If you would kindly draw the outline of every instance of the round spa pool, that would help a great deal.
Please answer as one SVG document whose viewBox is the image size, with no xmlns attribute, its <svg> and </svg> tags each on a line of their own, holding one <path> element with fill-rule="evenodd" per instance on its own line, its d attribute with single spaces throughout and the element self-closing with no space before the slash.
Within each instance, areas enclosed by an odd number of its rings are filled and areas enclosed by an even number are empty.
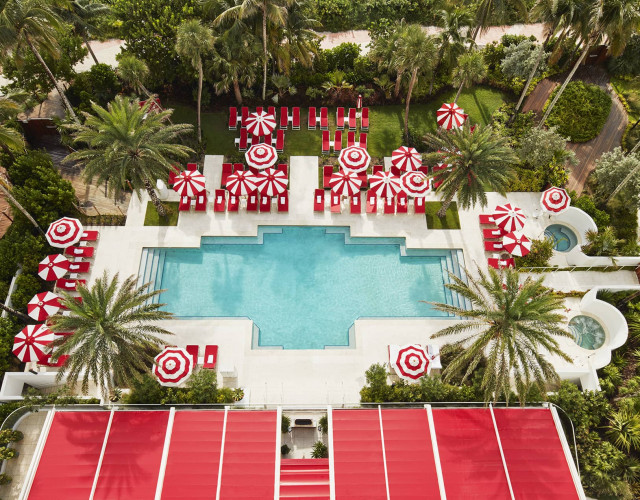
<svg viewBox="0 0 640 500">
<path fill-rule="evenodd" d="M 569 322 L 569 329 L 577 345 L 585 349 L 592 350 L 597 349 L 603 345 L 606 337 L 604 329 L 598 321 L 591 317 L 583 315 L 579 315 L 572 318 Z"/>
<path fill-rule="evenodd" d="M 573 231 L 564 225 L 558 224 L 554 224 L 547 227 L 544 233 L 546 237 L 551 239 L 554 243 L 554 249 L 561 252 L 568 252 L 576 246 L 578 242 L 577 237 Z"/>
</svg>

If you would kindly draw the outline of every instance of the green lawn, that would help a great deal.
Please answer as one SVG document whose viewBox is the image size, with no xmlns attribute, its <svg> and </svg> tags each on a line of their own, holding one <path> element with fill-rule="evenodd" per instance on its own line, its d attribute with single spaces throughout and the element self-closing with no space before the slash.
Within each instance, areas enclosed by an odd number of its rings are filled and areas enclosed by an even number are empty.
<svg viewBox="0 0 640 500">
<path fill-rule="evenodd" d="M 612 85 L 616 88 L 617 92 L 622 95 L 630 106 L 629 120 L 633 122 L 640 118 L 640 78 L 636 78 L 632 80 L 623 80 L 618 78 L 612 77 L 611 80 Z"/>
<path fill-rule="evenodd" d="M 456 202 L 452 202 L 448 208 L 444 218 L 440 219 L 437 215 L 438 210 L 442 207 L 442 203 L 438 202 L 426 202 L 425 207 L 427 227 L 430 229 L 460 229 L 460 224 L 457 206 Z"/>
<path fill-rule="evenodd" d="M 373 157 L 390 156 L 392 151 L 403 144 L 403 117 L 404 107 L 400 105 L 370 107 L 370 129 L 368 137 L 368 150 Z M 496 89 L 485 87 L 477 87 L 463 91 L 457 103 L 469 114 L 472 123 L 488 124 L 494 110 L 509 99 L 508 95 Z M 238 136 L 238 131 L 229 131 L 227 127 L 227 112 L 215 112 L 202 114 L 203 135 L 206 140 L 208 154 L 219 154 L 230 155 L 237 151 L 233 139 Z M 307 117 L 305 107 L 301 114 L 301 131 L 286 130 L 284 156 L 319 156 L 321 152 L 321 130 L 310 131 L 306 129 Z M 443 102 L 450 102 L 456 94 L 452 91 L 439 95 L 437 99 L 427 104 L 416 104 L 411 107 L 410 116 L 410 126 L 418 131 L 420 135 L 436 130 L 435 112 Z M 195 123 L 195 109 L 184 105 L 170 105 L 174 110 L 174 122 L 186 122 Z M 335 129 L 335 107 L 330 110 L 330 130 L 332 136 Z M 346 145 L 346 135 L 342 141 Z"/>
<path fill-rule="evenodd" d="M 179 213 L 178 208 L 179 202 L 165 202 L 163 203 L 168 213 L 168 217 L 162 218 L 159 216 L 153 203 L 147 201 L 147 205 L 145 215 L 144 226 L 175 226 L 177 225 Z"/>
</svg>

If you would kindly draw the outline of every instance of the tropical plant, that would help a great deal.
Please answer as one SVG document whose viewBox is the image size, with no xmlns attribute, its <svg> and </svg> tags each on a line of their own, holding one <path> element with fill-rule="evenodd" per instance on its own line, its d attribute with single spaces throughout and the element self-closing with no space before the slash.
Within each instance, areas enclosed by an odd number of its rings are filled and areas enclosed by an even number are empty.
<svg viewBox="0 0 640 500">
<path fill-rule="evenodd" d="M 327 75 L 328 79 L 322 85 L 322 87 L 331 99 L 339 100 L 345 91 L 350 91 L 354 87 L 346 79 L 346 74 L 340 70 L 335 70 Z"/>
<path fill-rule="evenodd" d="M 0 447 L 0 460 L 8 460 L 13 458 L 17 456 L 18 452 L 15 450 L 11 448 L 6 447 L 2 446 L 4 447 Z"/>
<path fill-rule="evenodd" d="M 100 388 L 103 397 L 107 398 L 116 386 L 121 384 L 128 385 L 141 374 L 148 371 L 159 348 L 166 340 L 157 335 L 172 335 L 155 323 L 173 317 L 170 312 L 160 310 L 165 304 L 155 303 L 151 300 L 165 290 L 149 291 L 149 283 L 136 287 L 137 277 L 133 275 L 120 282 L 118 273 L 112 278 L 105 272 L 90 288 L 80 285 L 77 290 L 82 302 L 63 292 L 62 302 L 72 314 L 54 316 L 51 322 L 51 329 L 55 332 L 74 332 L 73 335 L 63 336 L 52 344 L 56 359 L 63 355 L 71 356 L 58 373 L 58 380 L 65 378 L 70 385 L 75 386 L 80 379 L 82 391 L 86 395 L 91 381 Z"/>
<path fill-rule="evenodd" d="M 36 221 L 31 215 L 16 199 L 12 193 L 12 185 L 8 178 L 4 172 L 0 171 L 0 190 L 7 199 L 11 205 L 17 208 L 24 216 L 38 231 L 42 236 L 45 236 L 45 233 Z"/>
<path fill-rule="evenodd" d="M 467 209 L 479 202 L 483 207 L 487 205 L 486 191 L 495 191 L 504 194 L 513 175 L 513 166 L 518 160 L 507 139 L 493 130 L 491 126 L 482 127 L 477 125 L 473 133 L 468 125 L 460 129 L 448 131 L 441 129 L 435 134 L 427 134 L 424 138 L 424 143 L 436 152 L 426 155 L 427 161 L 445 163 L 449 168 L 432 173 L 442 182 L 437 191 L 443 196 L 443 204 L 438 213 L 439 218 L 444 217 L 449 206 L 456 195 L 459 204 L 462 208 Z"/>
<path fill-rule="evenodd" d="M 98 34 L 98 29 L 94 23 L 100 16 L 103 16 L 110 12 L 110 7 L 95 0 L 71 0 L 63 3 L 61 14 L 64 20 L 71 24 L 75 33 L 82 37 L 83 41 L 95 64 L 100 64 L 89 42 L 89 37 L 93 34 Z"/>
<path fill-rule="evenodd" d="M 457 322 L 435 334 L 435 338 L 457 335 L 457 339 L 444 349 L 448 350 L 463 347 L 443 371 L 444 381 L 449 381 L 463 370 L 462 381 L 466 381 L 486 358 L 486 365 L 481 384 L 485 402 L 495 401 L 502 396 L 509 402 L 513 382 L 520 403 L 524 404 L 528 391 L 535 386 L 544 394 L 548 382 L 558 382 L 558 376 L 552 364 L 547 359 L 547 355 L 555 355 L 567 361 L 571 360 L 562 350 L 556 338 L 571 336 L 561 326 L 565 319 L 558 311 L 564 308 L 563 299 L 557 297 L 547 288 L 543 286 L 544 276 L 537 279 L 529 277 L 522 281 L 519 272 L 509 269 L 499 272 L 491 268 L 487 274 L 478 268 L 476 277 L 465 270 L 466 280 L 451 274 L 451 283 L 444 285 L 450 290 L 470 302 L 472 309 L 443 303 L 431 303 L 438 311 L 469 320 Z"/>
<path fill-rule="evenodd" d="M 307 16 L 308 0 L 290 0 L 287 6 L 287 14 L 282 26 L 276 25 L 271 29 L 270 44 L 270 53 L 277 68 L 288 77 L 293 62 L 297 60 L 304 68 L 311 68 L 314 56 L 318 53 L 318 43 L 321 37 L 313 30 L 322 27 L 318 21 Z"/>
<path fill-rule="evenodd" d="M 245 30 L 234 31 L 230 30 L 217 38 L 216 48 L 213 58 L 213 77 L 216 81 L 215 88 L 217 95 L 228 92 L 232 87 L 238 106 L 243 104 L 242 87 L 250 87 L 255 83 L 256 77 L 255 58 L 259 51 L 256 46 L 256 41 L 249 31 Z"/>
<path fill-rule="evenodd" d="M 587 243 L 581 247 L 582 250 L 585 254 L 595 256 L 609 256 L 616 255 L 618 245 L 624 241 L 617 238 L 613 227 L 609 226 L 599 231 L 595 230 L 588 230 L 585 234 Z"/>
<path fill-rule="evenodd" d="M 8 123 L 16 119 L 19 112 L 23 109 L 23 105 L 26 95 L 21 92 L 11 92 L 3 96 L 0 96 L 0 146 L 7 155 L 12 159 L 14 158 L 13 151 L 23 151 L 25 148 L 25 142 L 21 133 Z"/>
<path fill-rule="evenodd" d="M 277 104 L 287 93 L 290 95 L 295 95 L 297 91 L 296 87 L 291 84 L 291 81 L 288 76 L 283 74 L 281 75 L 273 75 L 271 78 L 272 83 L 276 90 L 276 92 L 272 99 Z"/>
<path fill-rule="evenodd" d="M 24 438 L 24 434 L 20 431 L 11 429 L 3 429 L 0 433 L 0 446 L 4 446 L 12 442 L 16 442 L 20 441 Z"/>
<path fill-rule="evenodd" d="M 31 318 L 25 314 L 1 302 L 0 303 L 0 309 L 18 318 L 22 321 L 26 323 L 31 322 Z"/>
<path fill-rule="evenodd" d="M 399 95 L 402 81 L 405 68 L 395 62 L 394 60 L 400 36 L 405 27 L 405 23 L 403 19 L 387 32 L 382 33 L 378 36 L 373 38 L 368 56 L 370 60 L 377 64 L 378 69 L 381 74 L 388 73 L 392 73 L 396 75 L 393 94 L 396 99 Z"/>
<path fill-rule="evenodd" d="M 383 73 L 378 77 L 373 78 L 374 83 L 382 90 L 385 95 L 385 99 L 391 99 L 392 93 L 395 86 L 393 81 L 392 81 L 387 73 Z"/>
<path fill-rule="evenodd" d="M 328 456 L 328 447 L 321 441 L 316 441 L 318 442 L 314 443 L 311 455 L 312 458 L 327 458 Z"/>
<path fill-rule="evenodd" d="M 618 447 L 627 452 L 632 449 L 636 450 L 640 449 L 640 414 L 624 409 L 619 411 L 613 412 L 609 420 L 609 424 L 605 426 L 607 435 L 614 443 Z"/>
<path fill-rule="evenodd" d="M 146 63 L 142 60 L 137 58 L 133 55 L 128 54 L 124 54 L 119 58 L 116 70 L 117 75 L 123 82 L 123 83 L 132 89 L 136 92 L 145 94 L 147 98 L 153 94 L 145 87 L 144 83 L 148 77 L 149 73 L 149 69 Z"/>
<path fill-rule="evenodd" d="M 193 152 L 189 147 L 176 143 L 179 136 L 190 131 L 193 126 L 186 124 L 166 124 L 172 114 L 171 110 L 149 113 L 150 101 L 141 107 L 138 100 L 117 96 L 115 100 L 108 105 L 106 109 L 94 103 L 92 107 L 94 114 L 84 113 L 86 123 L 76 126 L 72 125 L 66 126 L 72 133 L 74 142 L 80 145 L 80 149 L 65 157 L 64 163 L 76 162 L 84 167 L 83 174 L 85 180 L 89 183 L 96 177 L 99 183 L 106 182 L 111 193 L 120 191 L 130 185 L 139 196 L 142 189 L 146 190 L 159 215 L 166 216 L 166 210 L 156 195 L 153 184 L 155 180 L 168 177 L 173 161 L 186 157 Z"/>
<path fill-rule="evenodd" d="M 214 39 L 211 29 L 202 25 L 199 20 L 193 19 L 184 22 L 178 27 L 176 45 L 176 51 L 180 57 L 190 60 L 191 64 L 198 73 L 197 115 L 197 132 L 198 142 L 202 142 L 201 123 L 201 108 L 203 77 L 203 57 L 212 51 L 213 47 Z"/>
<path fill-rule="evenodd" d="M 473 20 L 471 15 L 468 10 L 457 8 L 444 8 L 439 11 L 437 17 L 438 21 L 437 23 L 442 29 L 437 36 L 438 51 L 430 82 L 429 94 L 432 94 L 436 73 L 439 67 L 443 65 L 449 70 L 454 65 L 456 60 L 465 52 L 468 40 L 464 34 L 464 28 L 468 28 L 472 24 Z"/>
<path fill-rule="evenodd" d="M 539 168 L 548 167 L 552 162 L 563 163 L 567 162 L 573 165 L 577 165 L 578 161 L 574 152 L 566 148 L 567 143 L 567 139 L 557 132 L 555 126 L 548 129 L 541 129 L 535 128 L 531 130 L 522 138 L 517 153 L 523 163 L 535 169 Z"/>
<path fill-rule="evenodd" d="M 458 90 L 454 99 L 454 103 L 457 101 L 463 88 L 468 87 L 483 80 L 487 74 L 487 67 L 481 52 L 477 51 L 470 51 L 461 55 L 458 59 L 457 66 L 453 69 L 452 82 L 454 86 L 458 86 Z"/>
<path fill-rule="evenodd" d="M 624 193 L 623 198 L 627 201 L 631 200 L 638 205 L 640 205 L 640 155 L 633 153 L 625 155 L 620 147 L 616 147 L 613 151 L 606 152 L 601 155 L 596 162 L 595 174 L 597 179 L 597 193 L 608 201 L 612 200 L 618 193 Z"/>
<path fill-rule="evenodd" d="M 477 6 L 476 15 L 476 25 L 473 31 L 472 40 L 475 42 L 479 34 L 485 31 L 490 26 L 504 23 L 508 16 L 509 9 L 512 8 L 520 12 L 523 18 L 528 19 L 526 3 L 522 0 L 480 0 Z"/>
</svg>

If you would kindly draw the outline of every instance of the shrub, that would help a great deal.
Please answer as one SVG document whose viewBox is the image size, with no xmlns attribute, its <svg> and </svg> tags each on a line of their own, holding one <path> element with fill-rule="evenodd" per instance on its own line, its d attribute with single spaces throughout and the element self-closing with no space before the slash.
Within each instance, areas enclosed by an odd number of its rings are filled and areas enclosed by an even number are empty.
<svg viewBox="0 0 640 500">
<path fill-rule="evenodd" d="M 545 181 L 538 171 L 528 169 L 519 167 L 514 167 L 515 172 L 516 174 L 511 181 L 508 188 L 508 191 L 519 192 L 541 192 Z"/>
<path fill-rule="evenodd" d="M 97 103 L 101 106 L 106 106 L 116 95 L 121 87 L 119 81 L 113 68 L 107 64 L 100 63 L 92 66 L 90 70 L 77 74 L 73 82 L 67 91 L 67 95 L 71 103 L 82 111 L 91 112 L 91 100 Z"/>
<path fill-rule="evenodd" d="M 0 446 L 5 446 L 12 442 L 16 442 L 20 441 L 25 437 L 21 431 L 9 429 L 5 429 L 0 432 Z"/>
<path fill-rule="evenodd" d="M 12 480 L 12 476 L 11 476 L 7 474 L 0 474 L 0 485 L 4 485 L 9 484 Z"/>
<path fill-rule="evenodd" d="M 15 309 L 25 311 L 28 302 L 32 299 L 34 295 L 42 290 L 43 286 L 40 279 L 33 275 L 22 273 L 16 280 L 16 287 L 11 297 L 11 301 Z"/>
<path fill-rule="evenodd" d="M 608 67 L 610 72 L 617 76 L 624 76 L 635 77 L 640 75 L 640 34 L 633 34 L 627 43 L 624 51 L 620 56 L 611 58 L 608 63 Z"/>
<path fill-rule="evenodd" d="M 17 451 L 11 448 L 9 448 L 5 446 L 6 447 L 0 447 L 0 460 L 9 460 L 17 456 L 18 455 Z"/>
<path fill-rule="evenodd" d="M 532 241 L 532 245 L 530 253 L 523 257 L 515 257 L 517 267 L 546 267 L 553 254 L 553 247 L 554 245 L 552 240 L 547 238 L 542 239 L 537 239 Z"/>
<path fill-rule="evenodd" d="M 325 413 L 319 420 L 318 424 L 321 429 L 323 434 L 327 434 L 328 432 L 328 417 Z"/>
<path fill-rule="evenodd" d="M 325 444 L 320 441 L 317 441 L 313 446 L 313 451 L 312 449 L 311 457 L 316 459 L 321 458 L 328 458 L 328 448 Z"/>
<path fill-rule="evenodd" d="M 281 446 L 281 454 L 286 456 L 287 455 L 290 453 L 290 448 L 288 447 L 289 446 L 285 444 Z"/>
<path fill-rule="evenodd" d="M 572 142 L 585 142 L 594 138 L 599 134 L 607 119 L 611 108 L 611 98 L 608 93 L 596 85 L 590 85 L 580 81 L 573 81 L 568 84 L 560 98 L 557 102 L 546 122 L 547 126 L 556 126 L 560 135 L 568 137 Z M 553 99 L 559 89 L 556 89 L 551 95 L 545 109 Z"/>
<path fill-rule="evenodd" d="M 155 378 L 148 374 L 142 376 L 132 384 L 131 392 L 123 398 L 124 403 L 131 404 L 218 404 L 234 402 L 234 391 L 229 388 L 217 388 L 215 371 L 207 370 L 199 370 L 193 374 L 187 383 L 187 387 L 175 388 L 162 387 Z"/>
<path fill-rule="evenodd" d="M 291 421 L 289 417 L 285 415 L 282 415 L 281 424 L 281 432 L 284 433 L 288 433 L 291 426 Z"/>
<path fill-rule="evenodd" d="M 604 211 L 597 208 L 592 198 L 588 195 L 584 194 L 577 198 L 574 191 L 571 194 L 571 205 L 582 210 L 590 216 L 591 216 L 599 230 L 603 229 L 610 225 L 610 215 Z"/>
</svg>

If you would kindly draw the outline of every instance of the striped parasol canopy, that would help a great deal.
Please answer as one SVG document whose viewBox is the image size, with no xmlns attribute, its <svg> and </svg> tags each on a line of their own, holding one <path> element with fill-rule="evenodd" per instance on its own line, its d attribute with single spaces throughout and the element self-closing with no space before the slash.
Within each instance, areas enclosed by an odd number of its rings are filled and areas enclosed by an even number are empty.
<svg viewBox="0 0 640 500">
<path fill-rule="evenodd" d="M 205 190 L 205 176 L 197 170 L 186 170 L 188 171 L 183 171 L 175 177 L 173 189 L 182 196 L 194 197 Z"/>
<path fill-rule="evenodd" d="M 49 346 L 54 339 L 54 334 L 44 325 L 29 325 L 24 328 L 15 336 L 13 349 L 12 351 L 22 362 L 41 361 L 46 357 Z"/>
<path fill-rule="evenodd" d="M 558 214 L 563 212 L 569 208 L 571 200 L 566 190 L 556 187 L 551 187 L 542 193 L 541 198 L 541 205 L 544 210 L 548 212 Z"/>
<path fill-rule="evenodd" d="M 243 171 L 237 171 L 229 175 L 226 182 L 226 189 L 232 194 L 236 196 L 245 196 L 257 189 L 257 180 L 254 174 L 248 170 Z"/>
<path fill-rule="evenodd" d="M 351 172 L 358 173 L 366 171 L 369 165 L 371 158 L 367 150 L 358 146 L 351 146 L 341 150 L 338 160 L 340 166 L 343 170 Z"/>
<path fill-rule="evenodd" d="M 43 280 L 52 281 L 62 278 L 68 271 L 70 264 L 69 260 L 63 254 L 51 254 L 44 258 L 38 265 L 38 274 Z"/>
<path fill-rule="evenodd" d="M 46 233 L 46 239 L 51 246 L 58 248 L 65 248 L 75 244 L 81 239 L 83 232 L 83 227 L 78 219 L 67 217 L 63 217 L 50 224 L 50 225 Z"/>
<path fill-rule="evenodd" d="M 379 171 L 369 177 L 370 190 L 379 197 L 384 198 L 394 198 L 402 189 L 400 178 L 389 172 L 383 171 Z"/>
<path fill-rule="evenodd" d="M 173 347 L 166 347 L 163 351 L 154 358 L 154 362 L 153 373 L 156 377 L 161 385 L 169 387 L 176 387 L 183 383 L 190 377 L 193 370 L 193 359 L 189 353 L 183 348 Z"/>
<path fill-rule="evenodd" d="M 416 171 L 422 164 L 422 158 L 420 153 L 413 147 L 401 146 L 401 147 L 392 152 L 391 161 L 393 165 L 403 171 Z"/>
<path fill-rule="evenodd" d="M 334 172 L 329 180 L 329 184 L 333 192 L 343 196 L 352 196 L 359 192 L 363 182 L 357 173 L 340 170 L 338 172 Z"/>
<path fill-rule="evenodd" d="M 461 127 L 469 116 L 455 103 L 444 103 L 440 109 L 436 113 L 436 119 L 438 126 L 448 130 Z"/>
<path fill-rule="evenodd" d="M 267 196 L 275 196 L 282 193 L 287 190 L 288 179 L 284 172 L 273 168 L 268 168 L 261 171 L 255 176 L 257 187 L 261 194 Z"/>
<path fill-rule="evenodd" d="M 405 172 L 401 177 L 401 184 L 404 191 L 410 196 L 417 198 L 423 198 L 429 193 L 429 180 L 426 174 L 419 171 Z"/>
<path fill-rule="evenodd" d="M 273 166 L 277 161 L 277 153 L 276 148 L 268 144 L 260 143 L 252 146 L 246 151 L 245 156 L 246 161 L 249 166 L 261 170 Z"/>
<path fill-rule="evenodd" d="M 513 255 L 522 257 L 528 254 L 531 250 L 532 243 L 531 240 L 519 231 L 513 231 L 503 236 L 503 246 L 506 251 Z"/>
<path fill-rule="evenodd" d="M 246 128 L 249 135 L 264 136 L 272 133 L 276 126 L 276 117 L 263 111 L 259 112 L 254 112 L 249 115 L 246 121 Z"/>
<path fill-rule="evenodd" d="M 510 203 L 505 203 L 507 204 L 497 206 L 494 210 L 493 217 L 497 226 L 507 232 L 518 231 L 523 229 L 526 218 L 522 209 L 513 205 Z"/>
<path fill-rule="evenodd" d="M 27 304 L 27 312 L 30 317 L 37 321 L 44 321 L 49 317 L 57 313 L 61 306 L 59 299 L 59 296 L 51 292 L 47 291 L 36 294 Z"/>
<path fill-rule="evenodd" d="M 396 374 L 405 380 L 413 382 L 427 374 L 429 366 L 429 360 L 426 352 L 422 345 L 415 344 L 400 346 L 389 345 L 389 360 Z"/>
</svg>

